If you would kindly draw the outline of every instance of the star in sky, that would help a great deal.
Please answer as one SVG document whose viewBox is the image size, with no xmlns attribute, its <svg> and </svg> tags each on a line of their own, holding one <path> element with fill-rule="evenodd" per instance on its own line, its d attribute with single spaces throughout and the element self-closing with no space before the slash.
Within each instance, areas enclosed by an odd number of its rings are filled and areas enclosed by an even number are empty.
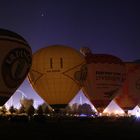
<svg viewBox="0 0 140 140">
<path fill-rule="evenodd" d="M 41 12 L 41 17 L 45 17 L 47 14 L 47 12 L 46 11 L 42 12 L 41 10 L 40 14 Z"/>
</svg>

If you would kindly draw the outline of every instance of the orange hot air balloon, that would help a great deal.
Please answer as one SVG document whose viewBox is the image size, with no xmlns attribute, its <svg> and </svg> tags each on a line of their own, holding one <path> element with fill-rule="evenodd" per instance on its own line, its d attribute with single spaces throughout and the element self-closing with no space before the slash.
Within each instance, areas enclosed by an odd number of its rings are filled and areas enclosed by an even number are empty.
<svg viewBox="0 0 140 140">
<path fill-rule="evenodd" d="M 83 91 L 93 104 L 97 110 L 98 112 L 102 112 L 116 95 L 118 90 L 119 90 L 123 83 L 125 78 L 125 66 L 121 59 L 115 56 L 106 54 L 92 54 L 92 52 L 87 48 L 82 48 L 80 51 L 85 57 L 87 63 L 87 67 L 88 71 L 87 74 L 87 78 L 85 82 L 83 84 Z"/>
<path fill-rule="evenodd" d="M 134 62 L 126 62 L 126 79 L 123 86 L 120 90 L 118 95 L 115 99 L 115 101 L 126 113 L 128 110 L 132 110 L 140 101 L 140 63 Z"/>
<path fill-rule="evenodd" d="M 39 95 L 49 104 L 54 108 L 59 108 L 63 107 L 69 103 L 70 101 L 76 94 L 80 89 L 80 84 L 84 74 L 83 69 L 84 71 L 85 60 L 83 56 L 76 50 L 73 48 L 67 46 L 61 45 L 52 45 L 47 47 L 46 47 L 39 50 L 35 53 L 33 55 L 33 60 L 31 69 L 28 76 L 30 82 L 32 86 Z"/>
<path fill-rule="evenodd" d="M 0 29 L 0 53 L 1 51 L 0 60 L 0 101 L 0 105 L 4 105 L 4 104 L 11 96 L 13 94 L 23 81 L 27 75 L 28 72 L 31 66 L 32 54 L 31 49 L 29 45 L 25 39 L 16 33 L 8 30 L 2 29 Z"/>
</svg>

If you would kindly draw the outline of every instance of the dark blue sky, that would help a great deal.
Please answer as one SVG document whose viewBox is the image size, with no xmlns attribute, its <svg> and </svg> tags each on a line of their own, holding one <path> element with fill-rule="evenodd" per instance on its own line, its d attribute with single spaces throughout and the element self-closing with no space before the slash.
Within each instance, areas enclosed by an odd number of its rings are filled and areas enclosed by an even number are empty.
<svg viewBox="0 0 140 140">
<path fill-rule="evenodd" d="M 140 58 L 140 6 L 139 1 L 131 0 L 68 0 L 1 0 L 0 7 L 0 28 L 5 28 L 16 32 L 23 36 L 29 43 L 34 53 L 38 49 L 47 45 L 58 44 L 65 44 L 73 47 L 79 50 L 83 46 L 87 46 L 91 48 L 94 53 L 107 53 L 115 55 L 121 58 L 122 60 L 127 61 L 135 60 Z M 23 87 L 28 87 L 26 81 Z"/>
<path fill-rule="evenodd" d="M 78 49 L 83 46 L 88 46 L 96 53 L 110 53 L 115 55 L 121 58 L 126 61 L 130 61 L 134 59 L 139 59 L 140 53 L 140 6 L 138 1 L 130 0 L 108 0 L 104 1 L 96 0 L 48 0 L 10 0 L 1 0 L 0 9 L 0 27 L 9 29 L 14 31 L 20 34 L 28 41 L 32 48 L 33 52 L 42 47 L 52 44 L 66 44 Z"/>
</svg>

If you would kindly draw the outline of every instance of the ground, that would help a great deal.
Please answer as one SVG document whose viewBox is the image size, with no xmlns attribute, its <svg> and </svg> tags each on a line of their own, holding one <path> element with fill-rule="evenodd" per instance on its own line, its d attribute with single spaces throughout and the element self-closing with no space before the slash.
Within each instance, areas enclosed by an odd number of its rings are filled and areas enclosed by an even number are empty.
<svg viewBox="0 0 140 140">
<path fill-rule="evenodd" d="M 70 139 L 72 140 L 77 139 L 83 139 L 87 140 L 96 138 L 100 139 L 104 138 L 105 139 L 133 139 L 140 138 L 140 121 L 138 118 L 132 117 L 122 117 L 118 118 L 110 117 L 104 117 L 88 118 L 82 117 L 84 118 L 70 117 L 52 117 L 40 116 L 36 116 L 28 120 L 28 118 L 24 116 L 17 117 L 13 117 L 9 116 L 11 117 L 1 117 L 0 120 L 0 135 L 1 137 L 18 139 L 21 138 L 46 138 L 47 140 Z"/>
</svg>

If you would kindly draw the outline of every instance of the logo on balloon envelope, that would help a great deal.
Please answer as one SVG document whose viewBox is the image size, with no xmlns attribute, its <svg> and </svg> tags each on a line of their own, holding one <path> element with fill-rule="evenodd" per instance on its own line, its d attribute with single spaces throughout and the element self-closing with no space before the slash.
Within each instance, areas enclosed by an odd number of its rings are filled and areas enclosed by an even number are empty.
<svg viewBox="0 0 140 140">
<path fill-rule="evenodd" d="M 114 81 L 118 81 L 123 82 L 125 78 L 125 77 L 124 73 L 115 72 L 105 71 L 96 71 L 96 80 L 101 80 Z"/>
<path fill-rule="evenodd" d="M 23 81 L 27 74 L 31 65 L 31 55 L 29 51 L 23 48 L 16 48 L 9 52 L 4 61 L 2 67 L 2 73 L 4 81 L 7 86 L 7 87 L 11 88 L 15 88 Z"/>
</svg>

